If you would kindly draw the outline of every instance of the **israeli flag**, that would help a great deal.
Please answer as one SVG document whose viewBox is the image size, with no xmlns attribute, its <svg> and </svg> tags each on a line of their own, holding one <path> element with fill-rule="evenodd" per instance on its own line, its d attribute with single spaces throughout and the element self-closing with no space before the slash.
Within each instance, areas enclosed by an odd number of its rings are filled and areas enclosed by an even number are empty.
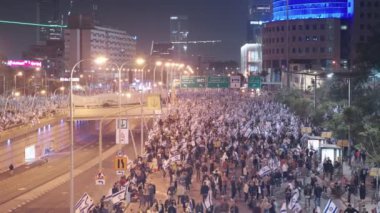
<svg viewBox="0 0 380 213">
<path fill-rule="evenodd" d="M 327 203 L 324 209 L 323 213 L 335 213 L 339 210 L 338 209 L 334 202 L 332 202 L 331 198 Z"/>
<path fill-rule="evenodd" d="M 112 201 L 113 204 L 115 204 L 122 201 L 123 200 L 125 200 L 126 188 L 123 189 L 113 194 L 111 194 L 105 197 L 104 201 Z"/>
<path fill-rule="evenodd" d="M 299 198 L 299 192 L 296 188 L 295 190 L 293 190 L 291 199 L 288 205 L 288 208 L 292 210 L 295 208 Z"/>
<path fill-rule="evenodd" d="M 84 193 L 84 194 L 78 202 L 76 203 L 75 208 L 75 213 L 89 213 L 94 207 L 94 203 L 91 197 L 86 193 Z"/>
<path fill-rule="evenodd" d="M 262 177 L 270 174 L 271 173 L 271 169 L 267 166 L 262 167 L 259 171 L 258 174 L 258 175 Z"/>
<path fill-rule="evenodd" d="M 112 195 L 112 199 L 111 199 L 113 204 L 115 204 L 121 202 L 122 200 L 126 200 L 125 199 L 126 190 L 124 189 L 125 190 L 120 190 L 120 191 Z"/>
<path fill-rule="evenodd" d="M 210 209 L 213 204 L 212 199 L 212 190 L 209 190 L 207 197 L 203 200 L 203 205 L 205 209 Z"/>
<path fill-rule="evenodd" d="M 171 157 L 170 156 L 170 161 L 173 162 L 180 161 L 181 159 L 181 155 L 179 154 L 175 155 Z"/>
<path fill-rule="evenodd" d="M 280 208 L 280 213 L 287 213 L 287 210 L 286 203 L 283 203 L 281 209 Z"/>
</svg>

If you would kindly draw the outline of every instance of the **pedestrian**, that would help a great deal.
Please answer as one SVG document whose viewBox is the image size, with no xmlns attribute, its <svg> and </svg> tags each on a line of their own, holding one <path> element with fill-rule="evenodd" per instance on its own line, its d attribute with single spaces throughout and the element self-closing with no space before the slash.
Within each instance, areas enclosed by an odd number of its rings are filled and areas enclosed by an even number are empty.
<svg viewBox="0 0 380 213">
<path fill-rule="evenodd" d="M 323 190 L 321 186 L 318 184 L 317 183 L 314 189 L 314 194 L 315 198 L 314 199 L 315 207 L 320 207 L 320 203 Z"/>
<path fill-rule="evenodd" d="M 229 213 L 239 213 L 239 209 L 238 206 L 237 206 L 235 201 L 233 200 L 232 199 L 232 203 L 230 207 Z"/>
<path fill-rule="evenodd" d="M 345 210 L 344 213 L 359 213 L 359 211 L 352 207 L 351 204 L 348 204 L 348 206 Z"/>
<path fill-rule="evenodd" d="M 309 183 L 305 186 L 304 190 L 305 202 L 305 206 L 309 208 L 311 207 L 310 204 L 311 196 L 312 192 L 312 188 L 310 183 Z"/>
<path fill-rule="evenodd" d="M 10 175 L 13 175 L 14 173 L 14 168 L 13 164 L 10 164 L 9 167 Z"/>
<path fill-rule="evenodd" d="M 360 200 L 363 201 L 364 201 L 364 200 L 366 196 L 366 188 L 364 184 L 365 183 L 361 183 L 359 188 L 359 192 Z"/>
<path fill-rule="evenodd" d="M 248 192 L 249 194 L 249 186 L 247 182 L 245 183 L 244 184 L 243 188 L 244 198 L 244 202 L 247 202 L 249 196 Z"/>
</svg>

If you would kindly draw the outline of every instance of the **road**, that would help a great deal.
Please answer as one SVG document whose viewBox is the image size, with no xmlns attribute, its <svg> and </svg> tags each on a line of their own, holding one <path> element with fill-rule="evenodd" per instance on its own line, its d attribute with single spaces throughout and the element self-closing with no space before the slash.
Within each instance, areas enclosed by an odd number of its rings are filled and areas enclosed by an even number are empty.
<svg viewBox="0 0 380 213">
<path fill-rule="evenodd" d="M 37 192 L 35 196 L 31 195 L 31 199 L 22 202 L 18 204 L 14 201 L 24 194 L 34 194 L 30 193 L 37 188 L 46 185 L 50 181 L 59 179 L 59 177 L 69 172 L 69 152 L 65 149 L 61 152 L 50 156 L 47 164 L 40 165 L 37 163 L 30 166 L 19 168 L 16 170 L 14 175 L 10 177 L 9 173 L 4 173 L 0 175 L 0 185 L 1 189 L 0 196 L 0 208 L 8 207 L 7 210 L 16 208 L 20 205 L 21 207 L 14 212 L 68 212 L 69 204 L 69 184 L 68 180 L 51 191 L 47 191 L 43 194 Z M 113 171 L 112 157 L 107 158 L 103 164 L 107 182 L 106 186 L 95 186 L 94 177 L 98 170 L 98 131 L 94 121 L 83 122 L 83 127 L 77 128 L 75 140 L 75 167 L 81 169 L 82 165 L 92 160 L 96 160 L 89 170 L 84 171 L 75 178 L 75 200 L 77 201 L 84 192 L 90 193 L 94 192 L 94 198 L 100 198 L 101 192 L 109 189 L 112 184 L 112 178 L 116 180 L 116 176 Z M 112 156 L 120 148 L 115 146 L 114 121 L 103 123 L 103 145 L 104 153 L 111 150 Z M 56 131 L 58 135 L 50 135 L 52 138 L 61 136 L 68 137 L 69 133 L 68 128 L 62 127 L 62 131 Z M 128 156 L 135 157 L 132 144 L 126 147 Z M 133 127 L 140 123 L 139 119 L 130 120 L 130 126 Z M 137 131 L 134 135 L 135 140 L 139 139 Z M 14 203 L 14 206 L 7 205 Z"/>
</svg>

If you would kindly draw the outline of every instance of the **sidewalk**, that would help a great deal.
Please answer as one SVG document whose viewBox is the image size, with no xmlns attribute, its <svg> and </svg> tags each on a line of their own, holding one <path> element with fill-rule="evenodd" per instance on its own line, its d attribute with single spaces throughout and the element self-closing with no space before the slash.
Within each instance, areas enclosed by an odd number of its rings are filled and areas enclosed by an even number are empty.
<svg viewBox="0 0 380 213">
<path fill-rule="evenodd" d="M 359 191 L 356 195 L 354 194 L 351 195 L 351 205 L 355 207 L 358 210 L 363 208 L 361 207 L 365 207 L 365 209 L 369 212 L 370 212 L 377 206 L 376 203 L 372 202 L 372 196 L 374 192 L 374 190 L 372 188 L 372 184 L 370 180 L 369 179 L 368 174 L 366 182 L 366 198 L 362 206 L 359 206 L 360 200 L 359 195 Z M 343 175 L 348 179 L 346 180 L 351 180 L 352 178 L 351 172 L 352 172 L 351 168 L 345 161 L 343 164 Z M 345 205 L 347 205 L 349 204 L 347 200 L 347 192 L 342 196 L 342 200 Z"/>
</svg>

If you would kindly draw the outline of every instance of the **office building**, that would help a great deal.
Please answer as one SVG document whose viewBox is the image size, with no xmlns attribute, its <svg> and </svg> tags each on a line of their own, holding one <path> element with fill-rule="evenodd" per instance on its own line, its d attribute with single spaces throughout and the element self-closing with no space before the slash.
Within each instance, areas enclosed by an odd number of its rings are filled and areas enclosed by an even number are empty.
<svg viewBox="0 0 380 213">
<path fill-rule="evenodd" d="M 314 70 L 324 72 L 344 71 L 350 69 L 356 57 L 358 44 L 367 41 L 370 35 L 370 29 L 380 23 L 378 10 L 380 2 L 379 0 L 365 0 L 360 1 L 346 0 L 325 0 L 321 1 L 305 0 L 299 1 L 273 0 L 273 21 L 263 24 L 263 69 L 270 73 L 271 79 L 276 81 L 280 79 L 288 85 L 299 85 L 300 78 L 296 76 L 293 78 L 292 73 Z"/>
<path fill-rule="evenodd" d="M 255 75 L 259 75 L 262 70 L 262 28 L 265 23 L 271 21 L 272 17 L 272 7 L 271 0 L 249 0 L 248 8 L 249 12 L 247 28 L 247 39 L 245 44 L 241 48 L 241 67 L 240 71 L 244 76 Z"/>
<path fill-rule="evenodd" d="M 247 42 L 250 43 L 261 43 L 262 39 L 262 33 L 261 35 L 262 25 L 265 23 L 272 20 L 272 9 L 271 11 L 272 5 L 272 0 L 250 0 L 249 3 L 249 14 L 248 18 L 247 37 Z"/>
<path fill-rule="evenodd" d="M 37 23 L 45 25 L 63 25 L 63 16 L 60 11 L 60 0 L 38 0 L 36 7 Z M 37 44 L 41 45 L 45 44 L 49 40 L 55 40 L 55 41 L 63 39 L 63 28 L 59 27 L 41 26 L 37 28 Z"/>
<path fill-rule="evenodd" d="M 95 23 L 93 24 L 98 24 L 100 23 L 99 10 L 99 1 L 101 0 L 70 0 L 70 6 L 68 14 L 68 16 L 81 16 L 87 18 L 85 19 L 90 19 Z"/>
<path fill-rule="evenodd" d="M 352 31 L 351 35 L 350 50 L 351 50 L 350 55 L 350 59 L 355 60 L 356 59 L 358 52 L 357 48 L 362 44 L 368 41 L 372 34 L 373 28 L 378 28 L 380 25 L 380 0 L 354 0 L 354 7 L 355 13 L 353 14 L 353 18 L 350 26 Z"/>
<path fill-rule="evenodd" d="M 106 27 L 94 26 L 94 29 L 65 29 L 65 57 L 66 71 L 68 72 L 75 63 L 83 59 L 93 59 L 99 56 L 103 56 L 107 57 L 109 66 L 116 64 L 120 65 L 123 63 L 127 62 L 126 67 L 132 65 L 136 50 L 136 37 L 128 35 L 126 31 Z M 80 67 L 80 72 L 96 72 L 94 71 L 100 68 L 89 61 L 83 63 Z"/>
<path fill-rule="evenodd" d="M 176 60 L 181 60 L 184 58 L 186 58 L 188 47 L 187 43 L 188 39 L 189 30 L 188 29 L 188 17 L 186 16 L 171 16 L 170 19 L 170 40 L 174 45 L 174 49 L 176 57 Z"/>
</svg>

